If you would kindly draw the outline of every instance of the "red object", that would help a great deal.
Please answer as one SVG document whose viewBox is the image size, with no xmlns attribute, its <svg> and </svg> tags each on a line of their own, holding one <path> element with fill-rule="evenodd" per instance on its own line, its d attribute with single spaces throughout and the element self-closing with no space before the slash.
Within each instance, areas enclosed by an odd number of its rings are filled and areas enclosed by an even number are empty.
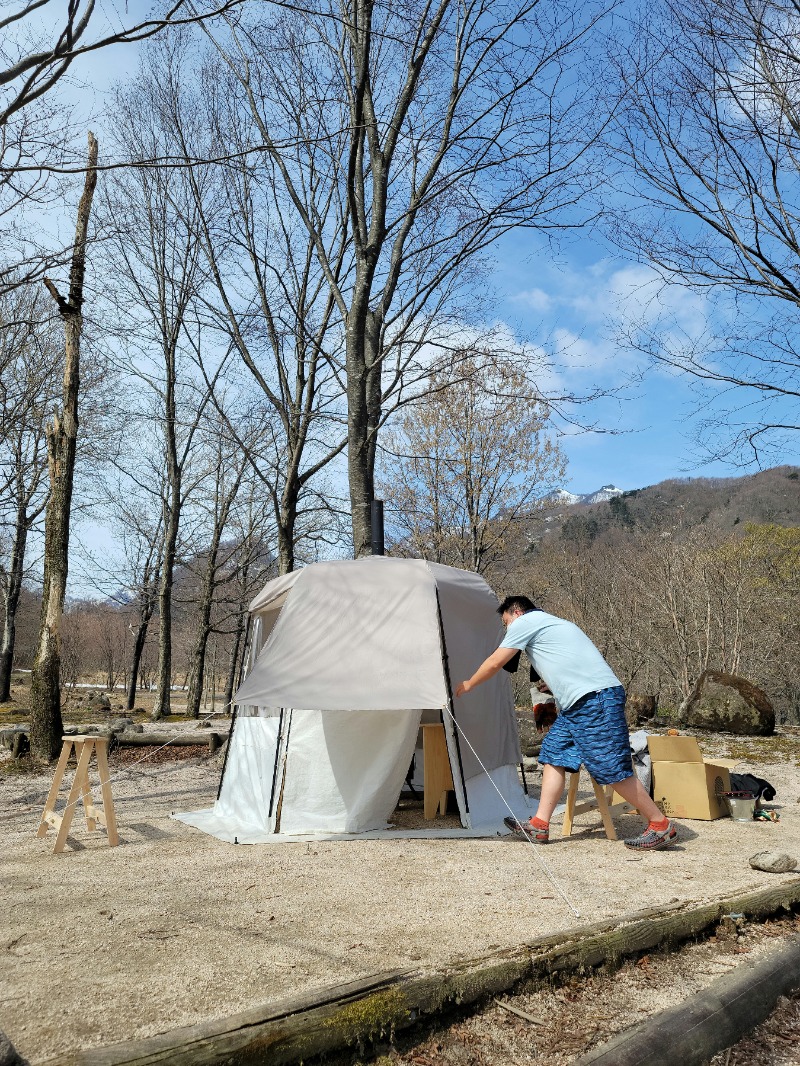
<svg viewBox="0 0 800 1066">
<path fill-rule="evenodd" d="M 550 726 L 555 722 L 557 715 L 557 711 L 555 703 L 551 700 L 533 706 L 534 721 L 537 730 L 542 731 Z"/>
</svg>

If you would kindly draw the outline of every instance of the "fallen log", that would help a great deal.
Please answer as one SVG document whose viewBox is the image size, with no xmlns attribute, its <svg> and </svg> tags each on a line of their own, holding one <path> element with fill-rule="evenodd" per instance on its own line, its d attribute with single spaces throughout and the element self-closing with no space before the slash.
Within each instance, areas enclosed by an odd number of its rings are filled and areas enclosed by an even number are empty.
<svg viewBox="0 0 800 1066">
<path fill-rule="evenodd" d="M 733 1045 L 763 1022 L 774 1010 L 780 997 L 800 988 L 800 944 L 794 943 L 757 964 L 743 964 L 680 1004 L 659 1013 L 632 1029 L 624 1032 L 575 1061 L 575 1066 L 671 1066 L 678 1061 L 683 1066 L 702 1066 L 720 1052 Z"/>
<path fill-rule="evenodd" d="M 131 732 L 127 731 L 114 734 L 115 742 L 118 746 L 125 747 L 158 746 L 208 746 L 212 753 L 220 747 L 226 738 L 213 731 L 172 733 L 165 732 L 139 733 Z"/>
<path fill-rule="evenodd" d="M 94 725 L 78 730 L 73 728 L 65 731 L 64 736 L 85 735 L 111 736 L 112 740 L 112 747 L 173 746 L 208 746 L 212 754 L 225 743 L 227 737 L 214 731 L 137 733 L 128 730 L 116 732 Z M 5 737 L 0 740 L 12 749 L 12 753 L 21 749 L 23 754 L 27 751 L 29 738 L 27 730 L 17 728 L 6 742 Z"/>
<path fill-rule="evenodd" d="M 455 1006 L 481 1001 L 517 986 L 542 987 L 557 973 L 579 972 L 601 964 L 618 965 L 622 957 L 691 938 L 730 915 L 763 916 L 800 905 L 799 878 L 767 888 L 694 907 L 681 903 L 561 932 L 475 959 L 456 960 L 445 968 L 431 971 L 393 971 L 273 1004 L 266 1004 L 229 1017 L 202 1022 L 146 1038 L 95 1049 L 63 1053 L 48 1066 L 53 1066 L 126 1066 L 257 1066 L 288 1066 L 350 1048 L 364 1048 L 391 1033 L 412 1026 L 422 1018 L 445 1013 Z"/>
</svg>

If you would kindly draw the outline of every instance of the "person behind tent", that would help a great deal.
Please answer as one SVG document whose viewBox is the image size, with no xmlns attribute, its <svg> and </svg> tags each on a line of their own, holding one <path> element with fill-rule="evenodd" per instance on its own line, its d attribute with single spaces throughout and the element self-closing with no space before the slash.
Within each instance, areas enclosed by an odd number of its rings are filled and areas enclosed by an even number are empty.
<svg viewBox="0 0 800 1066">
<path fill-rule="evenodd" d="M 566 772 L 577 772 L 582 764 L 598 784 L 614 784 L 615 791 L 649 820 L 641 835 L 624 841 L 625 846 L 638 850 L 666 849 L 677 842 L 677 828 L 662 814 L 633 772 L 627 723 L 624 712 L 625 690 L 592 641 L 573 623 L 542 611 L 526 596 L 516 595 L 507 597 L 498 609 L 507 632 L 499 647 L 455 690 L 458 698 L 494 676 L 520 650 L 525 651 L 534 668 L 552 692 L 561 711 L 544 738 L 538 760 L 543 769 L 540 799 L 536 814 L 524 825 L 513 818 L 504 819 L 508 828 L 541 845 L 549 841 L 549 821 L 564 790 Z"/>
<path fill-rule="evenodd" d="M 534 722 L 537 732 L 545 734 L 555 722 L 558 712 L 558 706 L 554 696 L 548 685 L 532 667 L 530 671 L 532 712 L 534 717 Z"/>
</svg>

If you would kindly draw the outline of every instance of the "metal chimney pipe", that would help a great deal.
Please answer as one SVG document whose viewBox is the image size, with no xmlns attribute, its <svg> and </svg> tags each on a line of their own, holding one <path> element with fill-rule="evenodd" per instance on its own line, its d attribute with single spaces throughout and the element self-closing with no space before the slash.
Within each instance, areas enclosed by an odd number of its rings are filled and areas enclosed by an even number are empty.
<svg viewBox="0 0 800 1066">
<path fill-rule="evenodd" d="M 371 551 L 373 555 L 378 555 L 382 556 L 385 554 L 384 539 L 384 528 L 383 501 L 379 500 L 371 500 Z"/>
</svg>

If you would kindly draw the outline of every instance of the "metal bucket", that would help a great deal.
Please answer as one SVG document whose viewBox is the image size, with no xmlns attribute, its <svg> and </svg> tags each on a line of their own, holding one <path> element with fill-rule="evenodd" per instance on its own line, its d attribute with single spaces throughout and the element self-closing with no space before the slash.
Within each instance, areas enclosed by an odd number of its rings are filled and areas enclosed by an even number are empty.
<svg viewBox="0 0 800 1066">
<path fill-rule="evenodd" d="M 748 822 L 753 820 L 755 811 L 756 798 L 753 794 L 745 792 L 723 792 L 722 795 L 732 820 L 740 822 Z"/>
</svg>

